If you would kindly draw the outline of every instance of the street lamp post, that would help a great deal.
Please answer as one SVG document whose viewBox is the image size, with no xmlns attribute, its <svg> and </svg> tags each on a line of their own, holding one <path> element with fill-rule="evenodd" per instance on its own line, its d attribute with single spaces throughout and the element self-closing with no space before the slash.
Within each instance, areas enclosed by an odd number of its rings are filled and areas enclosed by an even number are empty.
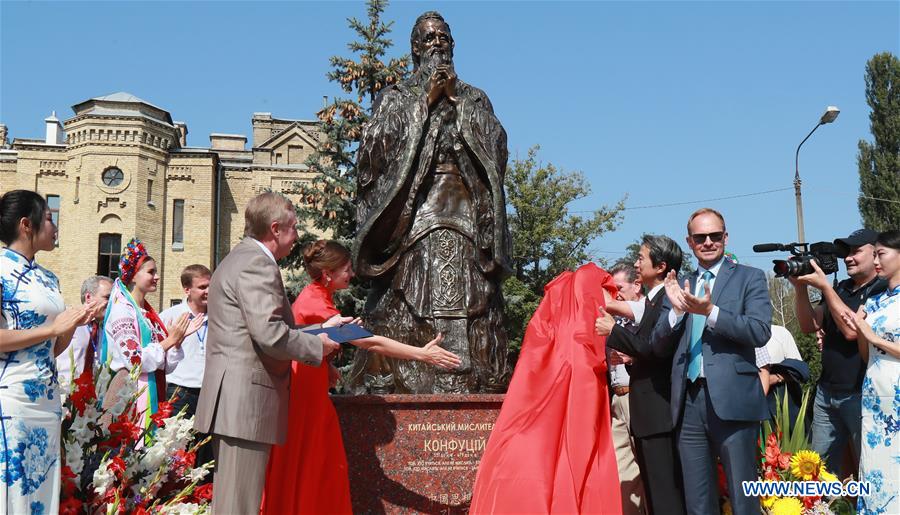
<svg viewBox="0 0 900 515">
<path fill-rule="evenodd" d="M 821 117 L 819 122 L 801 142 L 797 148 L 795 156 L 795 174 L 794 183 L 796 207 L 798 238 L 798 243 L 806 243 L 805 240 L 803 216 L 802 204 L 801 181 L 799 173 L 799 151 L 802 146 L 816 130 L 819 126 L 833 122 L 841 111 L 835 106 L 828 106 Z"/>
</svg>

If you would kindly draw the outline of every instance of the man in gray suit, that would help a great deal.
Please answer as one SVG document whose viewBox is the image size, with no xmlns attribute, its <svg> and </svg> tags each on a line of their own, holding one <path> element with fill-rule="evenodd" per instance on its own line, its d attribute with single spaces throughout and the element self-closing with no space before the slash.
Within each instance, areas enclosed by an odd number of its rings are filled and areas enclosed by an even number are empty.
<svg viewBox="0 0 900 515">
<path fill-rule="evenodd" d="M 340 346 L 323 334 L 314 337 L 296 327 L 276 260 L 285 257 L 290 251 L 297 237 L 295 212 L 291 202 L 280 194 L 268 192 L 251 199 L 245 211 L 245 237 L 217 267 L 209 285 L 207 349 L 205 371 L 196 414 L 195 429 L 212 434 L 216 463 L 214 482 L 213 514 L 258 513 L 271 445 L 283 443 L 286 435 L 292 359 L 314 367 Z M 335 325 L 352 320 L 337 315 L 322 325 Z"/>
<path fill-rule="evenodd" d="M 768 416 L 767 406 L 756 364 L 756 349 L 764 347 L 770 337 L 772 312 L 765 275 L 761 270 L 737 264 L 723 256 L 728 237 L 723 216 L 713 209 L 705 208 L 697 211 L 689 218 L 687 242 L 698 260 L 698 269 L 680 287 L 673 270 L 667 277 L 665 283 L 667 298 L 651 339 L 653 344 L 667 347 L 676 346 L 672 369 L 672 418 L 677 430 L 677 443 L 682 465 L 687 512 L 691 514 L 719 514 L 716 457 L 720 459 L 725 471 L 733 512 L 738 515 L 760 512 L 759 498 L 743 496 L 742 482 L 757 480 L 755 456 L 759 422 Z"/>
</svg>

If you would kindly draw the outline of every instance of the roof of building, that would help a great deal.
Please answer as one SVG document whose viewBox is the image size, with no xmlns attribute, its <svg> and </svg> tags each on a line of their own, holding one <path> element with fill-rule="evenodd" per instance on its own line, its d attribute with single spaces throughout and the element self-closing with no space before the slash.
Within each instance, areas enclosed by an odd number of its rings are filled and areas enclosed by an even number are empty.
<svg viewBox="0 0 900 515">
<path fill-rule="evenodd" d="M 146 117 L 170 125 L 175 126 L 169 112 L 127 92 L 118 92 L 108 95 L 95 97 L 72 106 L 73 111 L 78 115 L 91 114 L 109 116 L 137 116 Z"/>
</svg>

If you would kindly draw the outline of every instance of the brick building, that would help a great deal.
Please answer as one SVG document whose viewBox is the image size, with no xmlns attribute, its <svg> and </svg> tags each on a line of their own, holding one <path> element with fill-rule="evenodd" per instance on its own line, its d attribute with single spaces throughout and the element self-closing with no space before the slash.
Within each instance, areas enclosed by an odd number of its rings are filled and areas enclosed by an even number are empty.
<svg viewBox="0 0 900 515">
<path fill-rule="evenodd" d="M 156 261 L 161 275 L 158 292 L 148 300 L 159 309 L 181 301 L 180 270 L 191 263 L 203 263 L 212 269 L 243 236 L 243 209 L 249 199 L 267 189 L 282 192 L 297 203 L 296 183 L 311 178 L 305 162 L 321 137 L 318 122 L 276 119 L 269 113 L 252 114 L 252 146 L 248 150 L 246 135 L 210 134 L 210 147 L 186 147 L 187 124 L 173 120 L 167 111 L 127 93 L 119 93 L 90 99 L 73 106 L 74 116 L 62 122 L 53 114 L 45 119 L 46 131 L 44 139 L 16 138 L 8 145 L 5 125 L 0 127 L 0 193 L 15 189 L 31 189 L 46 197 L 59 227 L 58 249 L 38 254 L 39 261 L 59 276 L 66 303 L 77 304 L 81 280 L 92 274 L 116 275 L 120 249 L 133 235 L 141 238 Z"/>
</svg>

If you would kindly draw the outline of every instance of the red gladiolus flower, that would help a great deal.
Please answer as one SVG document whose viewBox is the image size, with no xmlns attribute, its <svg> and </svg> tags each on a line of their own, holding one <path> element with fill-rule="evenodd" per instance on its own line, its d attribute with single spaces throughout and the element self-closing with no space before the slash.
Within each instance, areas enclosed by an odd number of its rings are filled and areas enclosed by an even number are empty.
<svg viewBox="0 0 900 515">
<path fill-rule="evenodd" d="M 71 396 L 71 399 L 75 408 L 79 415 L 83 414 L 87 403 L 96 400 L 96 394 L 93 379 L 93 375 L 91 370 L 86 370 L 74 380 L 75 389 Z"/>
<path fill-rule="evenodd" d="M 803 504 L 806 509 L 812 509 L 815 503 L 822 498 L 818 496 L 810 496 L 808 497 L 800 497 Z"/>
<path fill-rule="evenodd" d="M 194 490 L 193 494 L 193 498 L 196 503 L 201 504 L 212 500 L 213 490 L 213 483 L 208 483 L 203 485 L 197 486 Z"/>
<path fill-rule="evenodd" d="M 780 480 L 780 478 L 778 474 L 776 469 L 769 467 L 767 467 L 764 474 L 764 478 L 767 480 L 771 480 L 776 481 Z"/>
<path fill-rule="evenodd" d="M 172 458 L 173 468 L 177 474 L 181 475 L 184 474 L 187 469 L 193 468 L 196 458 L 195 453 L 178 449 L 174 454 Z"/>
<path fill-rule="evenodd" d="M 126 467 L 123 459 L 119 456 L 115 456 L 115 457 L 111 459 L 108 465 L 108 469 L 112 472 L 120 477 L 124 474 Z"/>
<path fill-rule="evenodd" d="M 790 467 L 790 462 L 792 454 L 790 453 L 784 453 L 779 456 L 778 461 L 778 467 L 782 470 L 788 470 Z"/>
<path fill-rule="evenodd" d="M 74 497 L 67 497 L 64 501 L 60 502 L 59 509 L 60 515 L 81 515 L 83 503 L 78 499 Z"/>
<path fill-rule="evenodd" d="M 62 489 L 64 497 L 68 497 L 73 495 L 78 486 L 75 480 L 78 478 L 68 465 L 62 467 L 61 472 Z"/>
<path fill-rule="evenodd" d="M 723 465 L 721 463 L 717 463 L 718 475 L 718 485 L 720 496 L 728 497 L 728 493 L 727 480 L 724 471 Z"/>
<path fill-rule="evenodd" d="M 155 423 L 157 427 L 165 427 L 164 419 L 169 418 L 172 414 L 173 410 L 173 406 L 169 402 L 163 401 L 158 403 L 158 411 L 150 416 L 151 420 Z"/>
</svg>

